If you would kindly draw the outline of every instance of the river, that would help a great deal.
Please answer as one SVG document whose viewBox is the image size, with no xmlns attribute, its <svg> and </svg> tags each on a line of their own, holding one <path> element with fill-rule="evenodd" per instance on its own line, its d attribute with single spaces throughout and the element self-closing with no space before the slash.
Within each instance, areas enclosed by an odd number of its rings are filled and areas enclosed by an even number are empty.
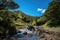
<svg viewBox="0 0 60 40">
<path fill-rule="evenodd" d="M 17 34 L 13 36 L 18 40 L 38 40 L 39 38 L 38 34 L 37 36 L 38 30 L 37 32 L 35 31 L 34 33 L 30 31 L 25 28 L 25 29 L 21 29 L 21 31 L 24 31 L 21 33 L 17 33 Z M 25 32 L 26 29 L 26 31 L 28 34 L 26 35 L 23 34 L 23 32 Z"/>
<path fill-rule="evenodd" d="M 17 40 L 38 40 L 39 38 L 39 36 L 35 35 L 34 34 L 30 36 L 21 34 L 22 33 L 18 33 L 18 34 L 14 36 Z"/>
</svg>

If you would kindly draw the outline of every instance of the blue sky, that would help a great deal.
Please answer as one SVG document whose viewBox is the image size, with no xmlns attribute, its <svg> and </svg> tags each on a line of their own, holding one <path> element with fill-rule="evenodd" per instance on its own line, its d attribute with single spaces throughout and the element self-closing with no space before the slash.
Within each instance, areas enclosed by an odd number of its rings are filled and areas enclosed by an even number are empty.
<svg viewBox="0 0 60 40">
<path fill-rule="evenodd" d="M 19 4 L 17 5 L 21 6 L 17 9 L 20 10 L 26 14 L 32 16 L 42 16 L 47 8 L 48 7 L 48 3 L 52 1 L 50 0 L 13 0 L 17 3 Z"/>
</svg>

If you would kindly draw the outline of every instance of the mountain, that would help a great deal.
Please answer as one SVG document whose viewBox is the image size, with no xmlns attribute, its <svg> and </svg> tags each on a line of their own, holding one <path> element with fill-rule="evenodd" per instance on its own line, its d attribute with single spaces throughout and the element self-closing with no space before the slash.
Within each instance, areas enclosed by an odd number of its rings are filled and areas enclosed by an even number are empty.
<svg viewBox="0 0 60 40">
<path fill-rule="evenodd" d="M 48 7 L 44 14 L 40 19 L 40 22 L 45 22 L 43 24 L 50 27 L 55 27 L 60 26 L 60 5 L 59 4 L 60 2 L 59 2 L 54 1 L 50 2 Z"/>
<path fill-rule="evenodd" d="M 38 17 L 31 16 L 27 15 L 20 11 L 14 11 L 14 13 L 16 13 L 18 18 L 17 19 L 15 22 L 16 25 L 20 25 L 24 26 L 33 25 L 33 27 L 36 23 L 36 19 L 38 19 Z"/>
</svg>

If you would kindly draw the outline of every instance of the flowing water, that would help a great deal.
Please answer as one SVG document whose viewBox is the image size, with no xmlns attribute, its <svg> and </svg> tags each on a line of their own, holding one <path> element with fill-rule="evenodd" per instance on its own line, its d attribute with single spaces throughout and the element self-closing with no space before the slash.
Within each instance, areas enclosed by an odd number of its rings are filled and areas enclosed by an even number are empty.
<svg viewBox="0 0 60 40">
<path fill-rule="evenodd" d="M 17 33 L 16 35 L 13 36 L 18 40 L 38 40 L 39 38 L 38 34 L 37 36 L 38 31 L 36 31 L 33 33 L 34 32 L 27 30 L 26 28 L 24 29 L 20 29 L 20 31 L 22 31 L 21 33 Z M 22 34 L 24 33 L 22 32 L 27 32 L 29 34 L 26 35 Z"/>
<path fill-rule="evenodd" d="M 38 40 L 39 38 L 39 36 L 35 35 L 29 35 L 31 36 L 21 34 L 17 34 L 16 36 L 15 34 L 15 38 L 18 40 Z"/>
</svg>

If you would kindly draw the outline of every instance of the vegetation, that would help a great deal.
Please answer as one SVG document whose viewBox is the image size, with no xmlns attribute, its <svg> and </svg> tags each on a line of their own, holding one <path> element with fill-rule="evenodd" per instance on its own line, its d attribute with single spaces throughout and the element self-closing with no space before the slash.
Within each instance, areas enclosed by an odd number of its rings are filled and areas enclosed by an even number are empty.
<svg viewBox="0 0 60 40">
<path fill-rule="evenodd" d="M 18 3 L 17 5 L 14 1 L 13 3 L 13 0 L 0 0 L 0 37 L 5 37 L 9 35 L 12 35 L 16 33 L 16 28 L 13 21 L 14 20 L 16 19 L 16 15 L 11 13 L 8 9 L 14 9 L 18 8 Z"/>
<path fill-rule="evenodd" d="M 0 0 L 0 37 L 3 36 L 5 37 L 9 35 L 14 35 L 17 31 L 17 29 L 21 27 L 20 26 L 30 26 L 28 25 L 38 26 L 42 25 L 48 27 L 58 27 L 59 26 L 60 28 L 60 5 L 59 4 L 60 2 L 56 2 L 54 1 L 50 2 L 48 7 L 43 16 L 39 17 L 35 17 L 27 15 L 20 11 L 11 11 L 9 10 L 16 9 L 19 7 L 17 3 L 16 5 L 15 1 L 14 3 L 13 0 L 7 0 L 9 1 L 5 0 Z M 56 10 L 57 10 L 57 11 L 56 12 Z M 19 26 L 19 27 L 18 27 L 18 26 Z"/>
<path fill-rule="evenodd" d="M 48 7 L 44 14 L 40 19 L 40 22 L 45 22 L 43 23 L 47 25 L 45 26 L 55 27 L 60 26 L 60 5 L 59 4 L 60 2 L 53 1 L 51 2 L 50 2 Z"/>
<path fill-rule="evenodd" d="M 38 18 L 39 17 L 28 16 L 30 15 L 25 15 L 23 12 L 19 11 L 11 11 L 9 10 L 15 9 L 19 7 L 17 3 L 16 5 L 15 1 L 14 3 L 13 0 L 0 0 L 0 37 L 3 37 L 1 36 L 5 37 L 9 35 L 14 35 L 17 31 L 17 29 L 21 27 L 20 26 L 25 26 L 32 25 L 36 25 L 36 21 Z M 18 27 L 18 26 L 19 26 L 19 27 Z"/>
<path fill-rule="evenodd" d="M 31 16 L 27 15 L 20 11 L 14 11 L 14 14 L 15 12 L 18 16 L 17 20 L 15 22 L 16 25 L 28 26 L 29 25 L 35 25 L 36 21 L 36 17 Z"/>
</svg>

